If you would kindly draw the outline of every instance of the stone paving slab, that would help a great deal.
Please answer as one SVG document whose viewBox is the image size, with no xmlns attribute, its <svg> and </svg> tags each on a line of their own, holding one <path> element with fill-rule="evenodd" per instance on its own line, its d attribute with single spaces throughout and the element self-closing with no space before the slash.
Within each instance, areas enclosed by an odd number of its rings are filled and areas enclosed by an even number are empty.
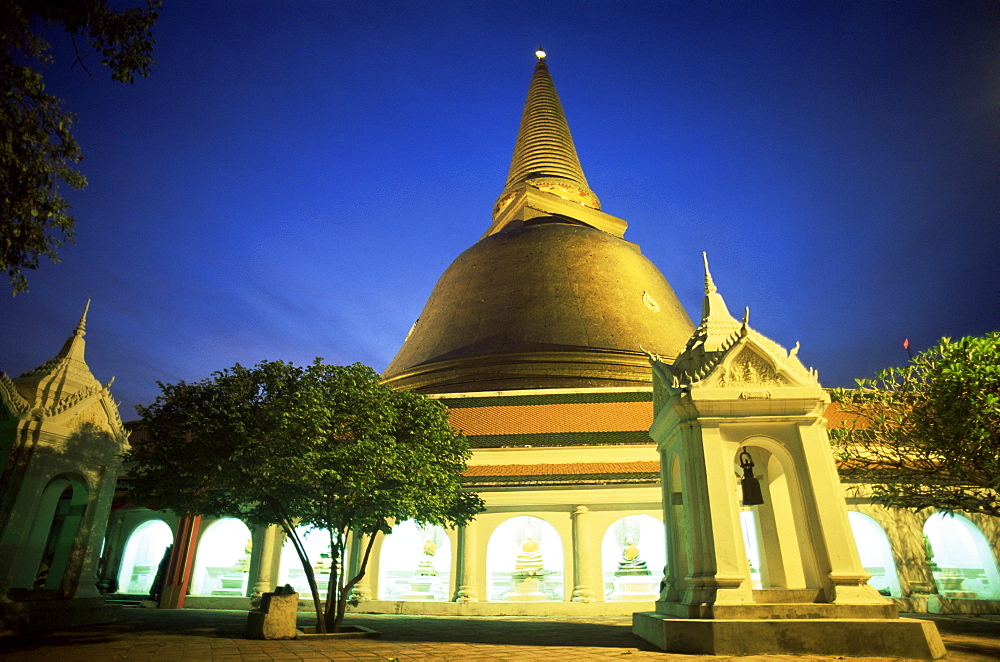
<svg viewBox="0 0 1000 662">
<path fill-rule="evenodd" d="M 343 660 L 519 660 L 714 660 L 719 662 L 734 658 L 666 654 L 631 633 L 631 617 L 457 617 L 367 614 L 351 614 L 346 623 L 368 627 L 381 632 L 380 638 L 330 640 L 315 638 L 280 641 L 255 641 L 242 638 L 247 612 L 200 610 L 126 609 L 120 622 L 0 640 L 0 659 L 69 662 L 99 662 L 119 660 L 160 662 L 216 660 L 221 661 L 285 660 L 308 661 Z M 951 660 L 1000 660 L 1000 617 L 919 615 L 937 622 Z M 831 660 L 837 657 L 775 655 L 743 657 L 739 660 Z M 314 620 L 302 613 L 299 625 L 309 625 Z"/>
</svg>

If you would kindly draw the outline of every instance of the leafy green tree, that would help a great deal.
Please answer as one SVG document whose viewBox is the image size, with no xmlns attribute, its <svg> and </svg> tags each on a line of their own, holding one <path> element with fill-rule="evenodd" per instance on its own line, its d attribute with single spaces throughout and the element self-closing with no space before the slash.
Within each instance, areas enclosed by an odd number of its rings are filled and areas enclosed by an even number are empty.
<svg viewBox="0 0 1000 662">
<path fill-rule="evenodd" d="M 856 390 L 835 390 L 832 395 L 843 411 L 854 417 L 830 432 L 841 460 L 841 473 L 845 479 L 870 482 L 874 489 L 873 498 L 884 505 L 918 509 L 931 506 L 947 511 L 963 510 L 1000 517 L 1000 331 L 981 337 L 966 337 L 956 341 L 944 338 L 935 346 L 913 357 L 908 366 L 880 371 L 874 379 L 860 379 Z"/>
<path fill-rule="evenodd" d="M 86 70 L 85 58 L 92 54 L 99 56 L 100 64 L 110 68 L 113 80 L 132 83 L 136 75 L 147 76 L 152 62 L 152 27 L 158 17 L 159 0 L 146 0 L 143 6 L 120 10 L 112 9 L 105 0 L 0 0 L 0 133 L 0 267 L 7 275 L 14 295 L 28 288 L 24 269 L 37 270 L 41 255 L 57 261 L 57 249 L 72 238 L 74 221 L 69 204 L 59 192 L 62 184 L 81 190 L 87 181 L 74 164 L 83 159 L 80 148 L 71 131 L 75 116 L 65 110 L 60 99 L 46 92 L 41 68 L 54 62 L 49 44 L 36 30 L 45 23 L 64 28 L 77 51 L 77 61 Z M 80 54 L 80 47 L 92 53 Z"/>
<path fill-rule="evenodd" d="M 339 631 L 352 587 L 363 578 L 376 533 L 390 534 L 393 523 L 410 519 L 442 526 L 464 525 L 483 509 L 481 498 L 462 489 L 460 479 L 470 453 L 466 439 L 449 425 L 445 408 L 439 402 L 411 392 L 397 392 L 381 384 L 375 371 L 363 365 L 329 366 L 318 360 L 303 368 L 282 362 L 263 362 L 252 368 L 237 365 L 196 383 L 160 384 L 162 393 L 149 407 L 138 407 L 147 439 L 134 445 L 128 459 L 135 463 L 130 472 L 137 499 L 183 513 L 239 517 L 253 525 L 279 524 L 296 550 L 311 588 L 319 631 Z M 305 525 L 328 530 L 334 559 L 325 606 L 321 602 L 310 559 L 295 527 Z M 358 574 L 349 578 L 346 553 L 349 534 L 369 536 Z"/>
</svg>

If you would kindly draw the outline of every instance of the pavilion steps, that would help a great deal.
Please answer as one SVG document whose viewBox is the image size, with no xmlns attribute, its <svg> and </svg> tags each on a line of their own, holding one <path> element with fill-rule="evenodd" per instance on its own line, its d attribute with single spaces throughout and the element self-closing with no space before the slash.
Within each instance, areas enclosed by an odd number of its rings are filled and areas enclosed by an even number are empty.
<svg viewBox="0 0 1000 662">
<path fill-rule="evenodd" d="M 149 600 L 149 596 L 143 595 L 115 594 L 105 594 L 105 604 L 111 606 L 117 606 L 125 608 L 137 608 L 141 607 L 143 602 Z"/>
</svg>

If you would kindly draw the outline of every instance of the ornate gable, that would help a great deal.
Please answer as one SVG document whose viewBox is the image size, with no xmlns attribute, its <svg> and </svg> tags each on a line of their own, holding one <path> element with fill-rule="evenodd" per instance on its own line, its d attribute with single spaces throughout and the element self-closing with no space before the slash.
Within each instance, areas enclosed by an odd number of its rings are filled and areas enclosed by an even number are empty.
<svg viewBox="0 0 1000 662">
<path fill-rule="evenodd" d="M 726 356 L 701 380 L 707 387 L 726 388 L 768 388 L 788 386 L 814 386 L 818 385 L 815 373 L 804 367 L 794 353 L 787 352 L 777 344 L 748 327 L 746 335 L 726 352 Z"/>
<path fill-rule="evenodd" d="M 48 361 L 14 379 L 0 372 L 0 406 L 8 416 L 14 419 L 42 421 L 49 420 L 54 424 L 76 432 L 84 429 L 101 431 L 123 448 L 127 442 L 127 434 L 122 423 L 117 405 L 111 396 L 110 389 L 114 378 L 103 384 L 94 377 L 85 361 L 85 329 L 89 300 L 79 323 L 58 354 Z"/>
<path fill-rule="evenodd" d="M 689 340 L 684 350 L 669 369 L 672 376 L 671 385 L 674 389 L 696 386 L 704 388 L 730 388 L 734 389 L 819 386 L 818 378 L 814 370 L 806 368 L 797 357 L 798 344 L 790 351 L 748 326 L 750 309 L 746 309 L 741 322 L 731 316 L 711 277 L 705 256 L 705 297 L 703 302 L 701 323 Z"/>
</svg>

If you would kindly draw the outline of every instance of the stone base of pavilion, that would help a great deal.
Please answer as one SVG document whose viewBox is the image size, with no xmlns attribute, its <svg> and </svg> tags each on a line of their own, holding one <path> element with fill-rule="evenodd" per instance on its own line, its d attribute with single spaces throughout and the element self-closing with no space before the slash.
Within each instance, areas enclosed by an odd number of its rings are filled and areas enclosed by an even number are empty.
<svg viewBox="0 0 1000 662">
<path fill-rule="evenodd" d="M 866 613 L 850 618 L 852 609 L 836 609 L 841 605 L 809 605 L 809 610 L 792 610 L 782 615 L 775 613 L 753 613 L 752 607 L 745 614 L 735 611 L 726 618 L 685 618 L 659 611 L 633 613 L 633 633 L 669 653 L 738 656 L 775 654 L 844 656 L 849 657 L 893 657 L 929 660 L 944 659 L 946 652 L 936 627 L 932 622 L 914 619 L 889 617 L 871 617 Z M 838 611 L 843 617 L 835 617 Z"/>
<path fill-rule="evenodd" d="M 38 632 L 119 621 L 122 611 L 120 607 L 107 605 L 103 597 L 62 599 L 44 593 L 56 594 L 56 592 L 31 591 L 33 595 L 23 600 L 13 600 L 0 603 L 0 637 L 34 632 Z"/>
</svg>

